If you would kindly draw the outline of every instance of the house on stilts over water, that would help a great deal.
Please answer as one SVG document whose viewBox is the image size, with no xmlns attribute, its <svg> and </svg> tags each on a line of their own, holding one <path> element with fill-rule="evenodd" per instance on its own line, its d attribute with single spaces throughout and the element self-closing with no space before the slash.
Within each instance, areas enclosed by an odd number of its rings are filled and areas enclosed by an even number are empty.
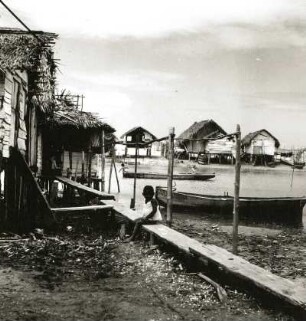
<svg viewBox="0 0 306 321">
<path fill-rule="evenodd" d="M 44 121 L 41 125 L 43 141 L 43 175 L 48 176 L 52 171 L 52 163 L 49 161 L 52 159 L 56 162 L 57 174 L 61 176 L 67 176 L 78 182 L 90 184 L 96 182 L 95 187 L 98 188 L 101 176 L 101 148 L 103 143 L 105 152 L 110 151 L 115 140 L 114 134 L 115 129 L 106 123 L 100 120 L 98 116 L 92 113 L 83 111 L 74 101 L 72 95 L 67 94 L 63 91 L 61 94 L 56 96 L 54 107 L 51 113 L 46 114 Z"/>
<path fill-rule="evenodd" d="M 126 157 L 134 157 L 136 152 L 136 145 L 138 148 L 138 156 L 143 157 L 161 156 L 161 143 L 157 142 L 149 143 L 151 141 L 157 139 L 157 137 L 146 129 L 140 126 L 133 128 L 129 130 L 120 137 L 123 141 L 124 146 L 125 146 L 123 155 Z"/>
<path fill-rule="evenodd" d="M 251 163 L 254 165 L 268 165 L 275 162 L 275 156 L 280 145 L 279 140 L 268 131 L 266 129 L 262 129 L 257 131 L 249 133 L 242 139 L 241 143 L 242 153 L 244 161 Z"/>
<path fill-rule="evenodd" d="M 209 164 L 210 162 L 219 163 L 230 163 L 233 161 L 233 157 L 235 145 L 234 137 L 224 137 L 227 135 L 226 131 L 222 128 L 213 120 L 203 120 L 205 121 L 196 122 L 178 136 L 178 141 L 179 147 L 183 148 L 189 156 L 189 158 L 194 158 L 198 159 L 198 162 L 202 164 Z"/>
</svg>

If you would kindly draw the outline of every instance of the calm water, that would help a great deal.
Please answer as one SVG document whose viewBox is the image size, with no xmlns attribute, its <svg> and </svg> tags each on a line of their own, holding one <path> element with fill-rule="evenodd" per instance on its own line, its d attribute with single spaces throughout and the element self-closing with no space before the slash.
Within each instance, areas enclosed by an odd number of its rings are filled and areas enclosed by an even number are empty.
<svg viewBox="0 0 306 321">
<path fill-rule="evenodd" d="M 243 166 L 241 170 L 241 196 L 281 197 L 288 196 L 306 196 L 306 170 L 296 170 L 293 172 L 291 168 L 283 166 L 272 168 L 263 168 L 248 166 Z M 203 194 L 223 195 L 227 191 L 229 195 L 233 195 L 234 189 L 234 166 L 226 165 L 200 165 L 196 164 L 195 172 L 206 173 L 215 172 L 216 176 L 214 179 L 206 181 L 175 181 L 174 183 L 178 191 L 193 192 Z M 123 178 L 120 172 L 119 177 L 121 193 L 117 194 L 117 186 L 115 178 L 113 176 L 111 192 L 117 195 L 118 200 L 129 202 L 132 197 L 133 191 L 133 179 Z M 145 185 L 160 186 L 167 186 L 167 180 L 150 180 L 138 179 L 136 190 L 136 205 L 141 206 L 143 201 L 142 190 Z M 138 167 L 138 171 L 167 172 L 167 164 L 164 160 L 141 163 Z M 183 163 L 176 163 L 174 171 L 177 173 L 190 172 L 193 165 L 187 162 Z M 304 226 L 306 226 L 306 210 L 304 207 Z M 134 165 L 129 165 L 128 171 L 134 171 Z"/>
</svg>

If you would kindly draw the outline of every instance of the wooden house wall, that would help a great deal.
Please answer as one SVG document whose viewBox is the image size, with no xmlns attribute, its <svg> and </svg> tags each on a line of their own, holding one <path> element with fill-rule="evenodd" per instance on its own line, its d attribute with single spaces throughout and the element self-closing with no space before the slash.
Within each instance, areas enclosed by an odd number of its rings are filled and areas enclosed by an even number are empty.
<svg viewBox="0 0 306 321">
<path fill-rule="evenodd" d="M 144 148 L 139 148 L 138 151 L 138 156 L 150 156 L 150 148 L 148 147 Z M 127 150 L 126 156 L 134 156 L 135 154 L 135 148 L 131 147 L 128 147 Z"/>
<path fill-rule="evenodd" d="M 25 72 L 12 73 L 6 70 L 4 81 L 1 86 L 4 99 L 2 108 L 0 111 L 0 141 L 2 141 L 2 149 L 3 157 L 8 158 L 9 156 L 9 147 L 12 146 L 18 147 L 22 154 L 26 154 L 26 146 L 27 134 L 25 122 L 25 117 L 27 110 L 26 104 L 27 86 L 27 76 Z M 17 124 L 19 124 L 19 128 L 15 128 L 16 120 L 16 114 L 19 118 Z M 16 112 L 17 105 L 19 105 L 19 116 Z"/>
<path fill-rule="evenodd" d="M 142 132 L 136 131 L 129 133 L 128 135 L 124 136 L 123 140 L 126 142 L 131 143 L 136 143 L 137 141 L 137 134 L 138 136 L 139 142 L 147 142 L 152 140 L 153 138 L 153 136 L 149 133 L 145 131 L 140 131 Z"/>
<path fill-rule="evenodd" d="M 265 133 L 260 133 L 252 139 L 251 144 L 247 146 L 244 147 L 244 152 L 251 155 L 268 155 L 272 156 L 274 155 L 276 151 L 274 138 L 264 132 Z"/>
<path fill-rule="evenodd" d="M 186 147 L 189 153 L 194 153 L 196 154 L 200 152 L 204 152 L 205 150 L 206 142 L 203 140 L 199 141 L 190 141 L 184 142 L 184 144 Z"/>
<path fill-rule="evenodd" d="M 227 138 L 224 138 L 216 140 L 208 141 L 206 145 L 205 152 L 211 154 L 221 154 L 232 155 L 233 153 L 235 143 Z"/>
</svg>

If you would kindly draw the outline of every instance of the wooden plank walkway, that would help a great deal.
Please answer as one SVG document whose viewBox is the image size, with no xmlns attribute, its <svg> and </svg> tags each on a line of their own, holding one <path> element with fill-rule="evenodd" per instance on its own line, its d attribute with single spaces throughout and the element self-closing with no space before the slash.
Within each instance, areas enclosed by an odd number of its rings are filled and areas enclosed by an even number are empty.
<svg viewBox="0 0 306 321">
<path fill-rule="evenodd" d="M 222 248 L 212 245 L 205 245 L 193 239 L 162 224 L 158 224 L 154 225 L 144 225 L 143 228 L 157 237 L 170 244 L 187 253 L 195 254 L 198 257 L 203 258 L 207 261 L 216 265 L 222 268 L 222 272 L 239 280 L 245 281 L 249 284 L 285 302 L 292 307 L 301 310 L 306 314 L 306 290 L 303 286 L 298 286 L 290 280 L 278 276 L 262 268 L 250 263 L 242 258 L 233 254 Z"/>
<path fill-rule="evenodd" d="M 124 217 L 133 222 L 137 219 L 141 217 L 142 217 L 142 213 L 138 211 L 134 210 L 131 209 L 126 206 L 126 204 L 118 202 L 119 201 L 102 200 L 103 204 L 113 206 L 113 210 L 118 214 Z"/>
<path fill-rule="evenodd" d="M 60 176 L 56 176 L 55 178 L 62 183 L 67 185 L 73 188 L 75 188 L 81 191 L 86 192 L 93 195 L 98 197 L 103 200 L 115 200 L 115 196 L 111 194 L 108 194 L 104 192 L 99 191 L 89 187 L 76 182 L 68 178 Z"/>
<path fill-rule="evenodd" d="M 108 210 L 113 209 L 113 206 L 111 205 L 90 205 L 92 206 L 87 206 L 71 207 L 57 208 L 53 208 L 51 209 L 53 213 L 63 213 L 70 214 L 68 213 L 74 214 L 80 212 L 88 212 L 104 210 Z"/>
<path fill-rule="evenodd" d="M 306 320 L 306 288 L 298 286 L 292 281 L 275 275 L 268 271 L 255 265 L 250 263 L 242 258 L 233 254 L 222 248 L 212 245 L 206 245 L 179 232 L 162 224 L 156 224 L 154 225 L 143 225 L 143 229 L 155 237 L 167 243 L 188 254 L 196 255 L 196 257 L 201 258 L 220 267 L 219 273 L 224 273 L 238 280 L 242 280 L 247 284 L 260 290 L 280 300 L 295 310 L 304 315 Z M 124 204 L 113 201 L 103 201 L 104 204 L 113 205 L 114 211 L 132 221 L 141 216 L 141 213 L 131 210 Z"/>
</svg>

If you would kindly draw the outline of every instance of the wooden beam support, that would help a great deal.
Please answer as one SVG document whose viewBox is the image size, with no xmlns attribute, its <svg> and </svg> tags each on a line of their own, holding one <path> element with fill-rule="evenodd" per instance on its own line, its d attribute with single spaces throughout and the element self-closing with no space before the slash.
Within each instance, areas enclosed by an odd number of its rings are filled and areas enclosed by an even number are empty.
<svg viewBox="0 0 306 321">
<path fill-rule="evenodd" d="M 57 213 L 67 213 L 67 214 L 71 213 L 71 214 L 76 212 L 93 211 L 105 210 L 109 210 L 113 208 L 113 206 L 109 205 L 95 205 L 91 206 L 87 206 L 75 207 L 55 208 L 51 208 L 52 212 Z"/>
</svg>

